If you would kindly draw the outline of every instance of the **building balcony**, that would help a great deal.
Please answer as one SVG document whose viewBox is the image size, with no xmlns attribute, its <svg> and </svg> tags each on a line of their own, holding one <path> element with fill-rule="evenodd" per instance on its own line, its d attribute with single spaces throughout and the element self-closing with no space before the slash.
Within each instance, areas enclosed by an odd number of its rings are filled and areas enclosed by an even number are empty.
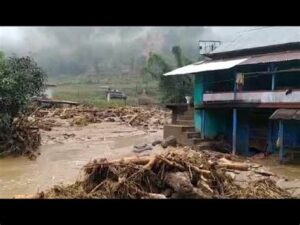
<svg viewBox="0 0 300 225">
<path fill-rule="evenodd" d="M 216 103 L 229 102 L 233 101 L 247 103 L 300 103 L 300 91 L 299 89 L 297 90 L 293 90 L 289 93 L 288 94 L 286 90 L 266 91 L 251 91 L 237 92 L 235 97 L 233 92 L 223 92 L 207 93 L 203 94 L 203 103 Z"/>
</svg>

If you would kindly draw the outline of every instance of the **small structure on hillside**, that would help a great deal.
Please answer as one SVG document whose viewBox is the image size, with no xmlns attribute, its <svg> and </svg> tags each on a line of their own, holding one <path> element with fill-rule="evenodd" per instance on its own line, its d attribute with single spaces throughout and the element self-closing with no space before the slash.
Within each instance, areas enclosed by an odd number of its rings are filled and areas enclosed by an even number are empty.
<svg viewBox="0 0 300 225">
<path fill-rule="evenodd" d="M 126 105 L 126 102 L 127 98 L 126 94 L 118 90 L 109 88 L 108 89 L 106 92 L 106 101 L 109 102 L 113 99 L 123 99 Z"/>
</svg>

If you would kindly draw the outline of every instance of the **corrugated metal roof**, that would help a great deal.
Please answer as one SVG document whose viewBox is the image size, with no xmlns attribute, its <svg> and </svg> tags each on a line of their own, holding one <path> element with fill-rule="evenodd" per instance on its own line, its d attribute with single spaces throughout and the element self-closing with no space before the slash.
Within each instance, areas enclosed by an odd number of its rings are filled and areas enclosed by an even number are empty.
<svg viewBox="0 0 300 225">
<path fill-rule="evenodd" d="M 281 119 L 284 120 L 300 120 L 300 110 L 294 109 L 279 109 L 275 111 L 270 117 L 270 119 L 277 120 Z"/>
<path fill-rule="evenodd" d="M 300 60 L 300 50 L 296 51 L 291 51 L 281 52 L 266 54 L 262 55 L 252 56 L 247 60 L 239 64 L 239 65 L 254 64 L 266 63 L 275 62 L 279 62 L 295 60 Z"/>
<path fill-rule="evenodd" d="M 242 58 L 244 59 L 225 60 L 221 60 L 207 61 L 205 62 L 203 61 L 185 66 L 174 70 L 170 72 L 164 74 L 165 76 L 176 75 L 190 74 L 208 71 L 213 71 L 220 70 L 229 69 L 247 60 L 247 58 Z"/>
<path fill-rule="evenodd" d="M 300 60 L 300 50 L 295 51 L 289 51 L 273 53 L 257 55 L 246 58 L 237 58 L 229 60 L 214 60 L 202 61 L 182 67 L 174 70 L 170 72 L 164 74 L 165 76 L 174 75 L 180 75 L 196 73 L 208 71 L 214 71 L 218 70 L 229 69 L 239 65 L 261 64 L 265 63 L 278 62 L 290 61 L 295 60 Z"/>
<path fill-rule="evenodd" d="M 300 26 L 296 27 L 265 27 L 242 32 L 233 40 L 229 42 L 223 44 L 209 54 L 213 54 L 227 52 L 256 48 L 290 43 L 295 43 L 300 42 Z"/>
</svg>

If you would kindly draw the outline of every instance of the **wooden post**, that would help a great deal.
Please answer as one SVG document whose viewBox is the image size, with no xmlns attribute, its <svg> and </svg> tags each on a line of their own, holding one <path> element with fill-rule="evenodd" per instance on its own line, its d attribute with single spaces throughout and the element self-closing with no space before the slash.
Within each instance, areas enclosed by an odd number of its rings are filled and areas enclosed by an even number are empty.
<svg viewBox="0 0 300 225">
<path fill-rule="evenodd" d="M 202 109 L 202 114 L 201 129 L 201 139 L 204 139 L 205 137 L 205 109 Z"/>
<path fill-rule="evenodd" d="M 236 142 L 237 126 L 237 110 L 235 107 L 233 110 L 233 126 L 232 141 L 232 152 L 235 156 L 236 152 Z"/>
<path fill-rule="evenodd" d="M 235 73 L 234 78 L 234 102 L 236 99 L 237 85 L 236 83 L 237 73 Z"/>
<path fill-rule="evenodd" d="M 273 73 L 272 76 L 272 88 L 271 86 L 273 92 L 275 88 L 275 73 Z"/>
<path fill-rule="evenodd" d="M 280 137 L 279 142 L 280 140 L 279 144 L 280 148 L 279 153 L 279 158 L 280 162 L 283 162 L 283 121 L 281 120 L 279 120 L 279 139 Z"/>
<path fill-rule="evenodd" d="M 273 63 L 272 63 L 269 68 L 269 71 L 273 72 L 272 73 L 272 79 L 271 90 L 274 91 L 275 90 L 276 78 L 275 80 L 276 76 L 276 72 L 277 68 L 275 67 Z"/>
<path fill-rule="evenodd" d="M 268 141 L 267 152 L 273 152 L 272 137 L 272 121 L 269 120 L 268 125 Z"/>
</svg>

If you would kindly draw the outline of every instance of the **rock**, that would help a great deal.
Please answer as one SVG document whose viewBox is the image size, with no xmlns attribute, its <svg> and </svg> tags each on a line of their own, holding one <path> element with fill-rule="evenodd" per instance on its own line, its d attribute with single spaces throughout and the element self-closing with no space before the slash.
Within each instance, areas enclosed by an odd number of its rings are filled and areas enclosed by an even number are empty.
<svg viewBox="0 0 300 225">
<path fill-rule="evenodd" d="M 155 146 L 162 143 L 162 140 L 156 140 L 152 142 L 152 146 Z"/>
<path fill-rule="evenodd" d="M 188 173 L 184 172 L 169 172 L 167 173 L 166 174 L 164 180 L 175 192 L 182 193 L 189 193 L 193 191 L 193 186 L 189 177 Z"/>
<path fill-rule="evenodd" d="M 138 144 L 134 146 L 134 148 L 141 149 L 145 148 L 147 145 L 148 144 Z"/>
<path fill-rule="evenodd" d="M 172 135 L 168 137 L 162 141 L 161 145 L 164 149 L 165 148 L 169 146 L 176 146 L 177 142 L 175 137 Z"/>
<path fill-rule="evenodd" d="M 148 150 L 152 150 L 153 149 L 151 145 L 143 144 L 145 145 L 135 145 L 133 151 L 133 152 L 138 153 L 140 153 Z"/>
</svg>

